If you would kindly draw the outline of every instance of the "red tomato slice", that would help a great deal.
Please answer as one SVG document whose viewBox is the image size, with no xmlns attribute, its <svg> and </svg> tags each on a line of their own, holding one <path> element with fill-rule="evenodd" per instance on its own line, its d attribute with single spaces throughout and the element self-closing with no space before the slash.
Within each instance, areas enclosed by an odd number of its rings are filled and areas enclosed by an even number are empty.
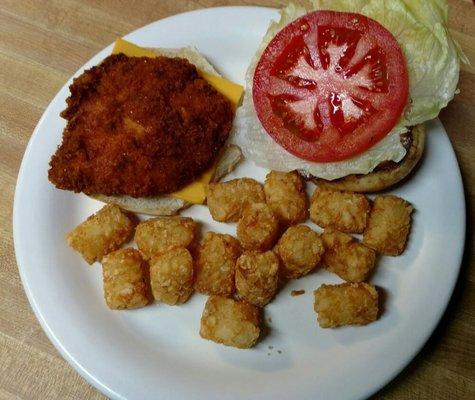
<svg viewBox="0 0 475 400">
<path fill-rule="evenodd" d="M 397 123 L 407 103 L 409 86 L 406 62 L 400 47 L 393 35 L 377 22 L 359 14 L 328 11 L 317 11 L 299 18 L 280 31 L 267 46 L 256 67 L 253 83 L 253 100 L 258 117 L 268 134 L 287 151 L 301 158 L 317 162 L 325 162 L 345 160 L 363 152 L 385 137 Z"/>
</svg>

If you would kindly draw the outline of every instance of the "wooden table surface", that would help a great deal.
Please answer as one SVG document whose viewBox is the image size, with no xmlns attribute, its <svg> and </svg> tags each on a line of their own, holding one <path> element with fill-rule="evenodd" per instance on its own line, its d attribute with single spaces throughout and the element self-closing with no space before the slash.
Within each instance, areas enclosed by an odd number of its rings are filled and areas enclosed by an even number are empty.
<svg viewBox="0 0 475 400">
<path fill-rule="evenodd" d="M 118 37 L 146 24 L 170 15 L 198 8 L 236 4 L 249 5 L 282 6 L 286 1 L 229 1 L 208 0 L 194 1 L 172 0 L 117 1 L 71 0 L 0 0 L 0 272 L 0 399 L 98 399 L 104 397 L 78 375 L 61 357 L 42 331 L 30 307 L 21 284 L 14 255 L 12 233 L 12 205 L 17 174 L 26 145 L 34 128 L 49 102 L 71 75 L 91 57 Z M 460 93 L 440 116 L 456 151 L 464 181 L 468 213 L 466 246 L 462 269 L 455 292 L 445 315 L 432 337 L 418 356 L 394 381 L 373 397 L 377 399 L 475 399 L 475 270 L 473 218 L 475 199 L 475 69 L 475 8 L 470 0 L 450 0 L 450 28 L 473 64 L 463 66 L 459 82 Z"/>
</svg>

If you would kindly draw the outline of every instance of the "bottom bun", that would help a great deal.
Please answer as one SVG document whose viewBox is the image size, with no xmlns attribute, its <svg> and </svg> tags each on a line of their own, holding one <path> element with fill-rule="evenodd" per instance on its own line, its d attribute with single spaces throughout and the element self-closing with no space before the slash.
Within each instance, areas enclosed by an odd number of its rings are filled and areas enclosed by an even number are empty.
<svg viewBox="0 0 475 400">
<path fill-rule="evenodd" d="M 99 194 L 89 196 L 102 202 L 115 204 L 121 208 L 128 211 L 156 216 L 168 216 L 177 214 L 179 211 L 192 205 L 193 204 L 183 200 L 166 195 L 154 197 L 148 197 L 136 198 L 129 196 L 109 196 Z M 218 161 L 212 181 L 214 182 L 218 181 L 233 170 L 242 157 L 242 153 L 239 147 L 235 145 L 228 145 L 223 150 Z"/>
<path fill-rule="evenodd" d="M 357 192 L 376 192 L 384 190 L 398 183 L 408 176 L 418 163 L 423 153 L 425 142 L 425 127 L 422 123 L 413 127 L 409 134 L 410 142 L 405 156 L 399 163 L 388 162 L 384 165 L 380 165 L 371 173 L 362 175 L 358 174 L 349 175 L 345 177 L 331 181 L 313 177 L 309 179 L 316 184 L 316 185 L 341 190 Z"/>
</svg>

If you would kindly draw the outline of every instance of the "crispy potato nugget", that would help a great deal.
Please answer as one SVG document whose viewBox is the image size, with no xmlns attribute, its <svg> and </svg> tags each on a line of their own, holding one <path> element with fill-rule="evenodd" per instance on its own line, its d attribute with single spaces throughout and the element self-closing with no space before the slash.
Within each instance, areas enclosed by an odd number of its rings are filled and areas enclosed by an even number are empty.
<svg viewBox="0 0 475 400">
<path fill-rule="evenodd" d="M 237 297 L 259 307 L 263 307 L 272 300 L 277 290 L 279 266 L 279 261 L 277 257 L 271 250 L 263 253 L 255 251 L 249 251 L 241 255 L 238 259 L 236 265 L 236 271 L 235 280 L 237 293 Z"/>
<path fill-rule="evenodd" d="M 103 274 L 104 296 L 108 307 L 115 310 L 139 308 L 148 304 L 150 300 L 150 290 L 147 278 L 147 267 L 139 252 L 135 249 L 129 248 L 118 250 L 107 255 L 102 259 Z"/>
<path fill-rule="evenodd" d="M 190 253 L 186 248 L 179 247 L 170 250 L 158 256 L 152 257 L 150 264 L 150 277 L 152 293 L 155 299 L 170 305 L 182 304 L 188 300 L 193 290 L 193 261 Z"/>
<path fill-rule="evenodd" d="M 322 262 L 328 270 L 335 273 L 343 279 L 350 282 L 361 282 L 366 280 L 371 272 L 374 268 L 376 259 L 376 253 L 373 249 L 369 248 L 350 235 L 332 230 L 327 230 L 321 235 L 325 249 Z"/>
<path fill-rule="evenodd" d="M 317 266 L 324 251 L 323 243 L 319 235 L 307 226 L 303 225 L 290 226 L 282 236 L 277 244 L 275 249 L 282 262 L 281 270 L 284 277 L 288 279 L 294 279 L 299 278 L 307 274 Z"/>
<path fill-rule="evenodd" d="M 207 203 L 210 213 L 213 219 L 220 222 L 236 222 L 241 218 L 244 208 L 253 203 L 265 203 L 265 195 L 261 184 L 255 180 L 250 178 L 241 178 L 232 180 L 225 182 L 212 183 L 208 184 L 206 189 Z"/>
<path fill-rule="evenodd" d="M 241 252 L 241 247 L 238 240 L 232 236 L 225 234 L 220 234 L 212 232 L 207 232 L 202 243 L 197 250 L 197 256 L 195 262 L 195 288 L 198 292 L 210 295 L 215 294 L 229 296 L 233 294 L 235 290 L 235 267 L 236 261 Z"/>
<path fill-rule="evenodd" d="M 376 289 L 373 285 L 365 283 L 344 283 L 337 285 L 322 285 L 314 292 L 315 298 L 314 308 L 318 315 L 318 322 L 321 328 L 332 328 L 344 325 L 365 325 L 377 319 L 378 313 L 378 293 Z"/>
<path fill-rule="evenodd" d="M 264 188 L 267 203 L 281 223 L 286 226 L 295 224 L 306 220 L 308 216 L 308 201 L 305 189 L 305 184 L 300 175 L 295 171 L 287 173 L 274 171 L 271 171 L 266 177 Z"/>
<path fill-rule="evenodd" d="M 232 299 L 219 296 L 211 296 L 207 301 L 201 319 L 200 337 L 225 345 L 243 349 L 252 347 L 258 340 L 260 333 L 260 309 L 254 305 Z"/>
<path fill-rule="evenodd" d="M 135 220 L 125 213 L 116 205 L 109 204 L 105 206 L 85 221 L 79 225 L 66 236 L 67 242 L 73 249 L 79 252 L 88 264 L 92 264 L 96 261 L 101 261 L 105 255 L 119 248 L 130 239 L 136 224 Z"/>
<path fill-rule="evenodd" d="M 373 208 L 370 215 L 368 223 L 363 235 L 363 242 L 368 246 L 383 254 L 394 256 L 400 255 L 404 251 L 411 225 L 411 215 L 413 208 L 410 203 L 401 198 L 391 195 L 377 196 L 374 201 Z"/>
<path fill-rule="evenodd" d="M 140 251 L 145 258 L 149 259 L 154 256 L 161 254 L 171 249 L 178 247 L 187 247 L 192 244 L 196 237 L 197 225 L 191 218 L 183 217 L 160 217 L 146 220 L 137 226 L 135 234 L 135 240 Z"/>
<path fill-rule="evenodd" d="M 335 190 L 327 188 L 317 188 L 311 199 L 310 210 L 310 219 L 322 228 L 332 228 L 341 232 L 354 233 L 362 233 L 366 226 L 371 206 L 369 200 L 362 194 Z"/>
<path fill-rule="evenodd" d="M 251 250 L 257 250 L 264 251 L 268 250 L 273 246 L 279 235 L 279 223 L 277 219 L 274 215 L 270 207 L 264 203 L 255 203 L 247 206 L 244 210 L 242 216 L 237 225 L 237 236 L 244 249 Z"/>
</svg>

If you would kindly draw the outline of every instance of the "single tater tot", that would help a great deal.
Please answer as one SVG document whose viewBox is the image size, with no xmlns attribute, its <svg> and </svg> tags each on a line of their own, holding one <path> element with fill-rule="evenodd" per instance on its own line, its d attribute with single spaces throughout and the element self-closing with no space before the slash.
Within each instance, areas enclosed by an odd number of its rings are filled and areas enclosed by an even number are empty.
<svg viewBox="0 0 475 400">
<path fill-rule="evenodd" d="M 164 217 L 162 218 L 153 218 L 140 223 L 136 229 L 135 236 L 135 240 L 140 251 L 145 258 L 149 259 L 154 256 L 161 254 L 171 249 L 178 247 L 188 247 L 193 243 L 196 237 L 197 225 L 191 218 L 183 217 Z"/>
<path fill-rule="evenodd" d="M 281 223 L 286 226 L 305 221 L 308 216 L 308 201 L 304 182 L 300 175 L 295 171 L 287 173 L 271 171 L 266 177 L 264 188 L 267 203 Z"/>
<path fill-rule="evenodd" d="M 322 259 L 322 264 L 324 264 L 329 271 L 335 273 L 343 279 L 350 282 L 361 282 L 366 280 L 373 269 L 375 265 L 376 253 L 373 249 L 369 248 L 350 235 L 332 230 L 325 230 L 321 237 L 325 248 L 325 252 Z"/>
<path fill-rule="evenodd" d="M 150 277 L 152 292 L 155 299 L 167 304 L 172 305 L 181 304 L 187 301 L 193 290 L 193 262 L 192 257 L 189 251 L 182 247 L 178 247 L 170 250 L 158 256 L 152 257 L 150 264 Z"/>
<path fill-rule="evenodd" d="M 96 261 L 101 261 L 105 255 L 119 248 L 130 239 L 136 224 L 135 219 L 123 212 L 118 206 L 110 204 L 105 206 L 100 210 L 67 234 L 66 238 L 69 245 L 74 249 L 79 252 L 88 264 L 92 264 Z"/>
<path fill-rule="evenodd" d="M 296 225 L 288 228 L 277 243 L 275 250 L 282 262 L 281 269 L 283 277 L 289 279 L 297 279 L 307 274 L 315 268 L 318 264 L 324 251 L 323 243 L 319 235 L 307 226 L 303 225 Z"/>
<path fill-rule="evenodd" d="M 321 328 L 332 328 L 345 325 L 365 325 L 376 320 L 378 316 L 378 293 L 376 289 L 373 285 L 365 283 L 344 283 L 337 285 L 328 285 L 324 284 L 314 291 L 315 299 L 314 308 L 318 315 L 317 320 Z"/>
<path fill-rule="evenodd" d="M 243 349 L 252 347 L 258 340 L 260 333 L 260 308 L 245 302 L 219 296 L 211 296 L 207 301 L 201 319 L 200 337 L 225 345 Z"/>
<path fill-rule="evenodd" d="M 369 200 L 362 194 L 350 192 L 346 192 L 325 188 L 317 188 L 311 199 L 310 210 L 310 219 L 322 228 L 332 228 L 341 232 L 354 233 L 362 233 L 366 226 L 371 206 Z"/>
<path fill-rule="evenodd" d="M 235 267 L 236 261 L 241 252 L 241 247 L 238 240 L 232 236 L 225 234 L 220 234 L 212 232 L 207 232 L 201 244 L 198 248 L 195 263 L 195 288 L 198 292 L 210 295 L 215 294 L 229 296 L 233 294 L 235 290 Z"/>
<path fill-rule="evenodd" d="M 246 207 L 243 212 L 242 216 L 237 225 L 237 236 L 244 249 L 251 250 L 256 250 L 265 251 L 271 248 L 274 244 L 278 237 L 279 231 L 279 223 L 269 206 L 263 203 L 254 203 Z"/>
<path fill-rule="evenodd" d="M 207 203 L 210 213 L 213 219 L 220 222 L 236 222 L 241 218 L 244 208 L 253 203 L 265 203 L 265 195 L 261 184 L 253 179 L 249 178 L 241 178 L 232 180 L 225 182 L 212 183 L 208 184 L 206 189 Z"/>
<path fill-rule="evenodd" d="M 238 259 L 236 265 L 236 273 L 235 278 L 237 297 L 259 307 L 263 307 L 272 300 L 276 292 L 278 283 L 279 261 L 274 252 L 268 251 L 263 253 L 255 251 L 249 251 L 241 255 Z"/>
<path fill-rule="evenodd" d="M 139 252 L 135 249 L 129 248 L 118 250 L 107 255 L 102 259 L 103 273 L 104 297 L 109 308 L 117 310 L 139 308 L 144 306 L 150 302 L 150 289 L 147 276 L 147 267 Z"/>
<path fill-rule="evenodd" d="M 370 215 L 368 223 L 363 235 L 363 242 L 368 246 L 385 255 L 396 256 L 401 254 L 405 248 L 411 224 L 411 215 L 413 208 L 410 203 L 396 196 L 390 195 L 378 196 L 375 198 L 373 208 Z"/>
</svg>

